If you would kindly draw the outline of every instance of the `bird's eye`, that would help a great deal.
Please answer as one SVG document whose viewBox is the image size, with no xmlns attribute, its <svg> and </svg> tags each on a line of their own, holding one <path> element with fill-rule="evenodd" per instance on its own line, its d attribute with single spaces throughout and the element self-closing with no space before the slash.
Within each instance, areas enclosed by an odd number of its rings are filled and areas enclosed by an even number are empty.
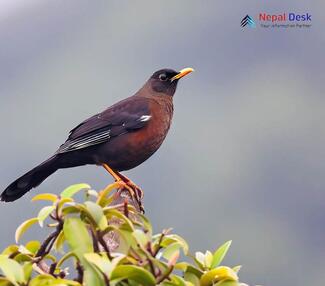
<svg viewBox="0 0 325 286">
<path fill-rule="evenodd" d="M 162 81 L 166 81 L 167 79 L 166 73 L 165 75 L 164 73 L 159 75 L 159 79 Z"/>
</svg>

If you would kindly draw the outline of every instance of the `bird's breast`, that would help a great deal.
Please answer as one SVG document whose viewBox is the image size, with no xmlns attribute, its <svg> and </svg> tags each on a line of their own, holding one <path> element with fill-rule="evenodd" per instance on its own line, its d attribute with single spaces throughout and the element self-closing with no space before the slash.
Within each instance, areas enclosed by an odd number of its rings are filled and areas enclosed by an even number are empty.
<svg viewBox="0 0 325 286">
<path fill-rule="evenodd" d="M 134 157 L 139 157 L 139 164 L 141 163 L 151 156 L 154 152 L 158 150 L 165 138 L 167 134 L 171 124 L 173 113 L 172 105 L 164 103 L 162 104 L 153 104 L 151 108 L 151 117 L 147 125 L 143 128 L 136 132 L 130 134 L 129 149 L 134 154 L 138 154 Z"/>
<path fill-rule="evenodd" d="M 107 145 L 107 162 L 112 168 L 121 171 L 131 169 L 137 166 L 146 160 L 159 149 L 167 134 L 171 124 L 173 113 L 173 107 L 172 102 L 168 103 L 164 102 L 153 102 L 150 107 L 151 117 L 146 126 L 138 130 L 124 134 L 113 139 L 111 143 Z"/>
</svg>

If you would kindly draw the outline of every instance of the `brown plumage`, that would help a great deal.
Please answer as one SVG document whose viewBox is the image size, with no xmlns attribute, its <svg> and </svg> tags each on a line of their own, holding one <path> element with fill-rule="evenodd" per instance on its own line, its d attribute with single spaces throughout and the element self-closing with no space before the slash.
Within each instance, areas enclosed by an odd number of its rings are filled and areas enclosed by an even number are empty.
<svg viewBox="0 0 325 286">
<path fill-rule="evenodd" d="M 74 167 L 89 164 L 103 165 L 117 181 L 121 181 L 138 200 L 142 195 L 142 191 L 131 181 L 118 172 L 134 168 L 149 158 L 159 148 L 166 136 L 171 124 L 173 113 L 173 96 L 176 90 L 178 80 L 193 70 L 187 67 L 179 72 L 169 69 L 163 69 L 154 73 L 140 90 L 134 95 L 115 104 L 102 112 L 91 117 L 72 129 L 65 143 L 61 145 L 55 154 L 47 160 L 22 176 L 8 186 L 1 195 L 1 201 L 13 201 L 19 198 L 31 189 L 37 186 L 58 169 Z"/>
</svg>

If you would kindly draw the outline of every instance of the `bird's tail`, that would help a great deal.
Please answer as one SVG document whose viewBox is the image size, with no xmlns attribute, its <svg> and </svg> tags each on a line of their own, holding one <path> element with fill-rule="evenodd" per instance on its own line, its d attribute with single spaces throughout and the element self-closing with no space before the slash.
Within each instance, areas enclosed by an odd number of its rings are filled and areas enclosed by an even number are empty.
<svg viewBox="0 0 325 286">
<path fill-rule="evenodd" d="M 56 155 L 55 155 L 50 158 L 28 172 L 9 185 L 2 193 L 0 196 L 0 200 L 8 202 L 15 201 L 33 188 L 37 186 L 45 180 L 49 176 L 55 172 L 58 168 L 58 159 Z"/>
</svg>

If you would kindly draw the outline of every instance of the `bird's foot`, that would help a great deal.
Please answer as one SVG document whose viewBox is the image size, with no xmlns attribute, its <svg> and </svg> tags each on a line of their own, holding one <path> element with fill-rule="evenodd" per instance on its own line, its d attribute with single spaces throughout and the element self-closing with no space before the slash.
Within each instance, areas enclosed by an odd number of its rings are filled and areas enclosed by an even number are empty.
<svg viewBox="0 0 325 286">
<path fill-rule="evenodd" d="M 123 181 L 136 192 L 138 197 L 140 198 L 138 199 L 143 199 L 144 195 L 144 193 L 140 187 L 138 186 L 132 181 L 129 178 L 123 177 Z"/>
<path fill-rule="evenodd" d="M 128 191 L 131 198 L 138 204 L 140 212 L 144 213 L 144 209 L 142 204 L 143 192 L 140 187 L 139 187 L 134 183 L 127 177 L 118 172 L 113 170 L 111 167 L 106 164 L 102 164 L 103 167 L 112 175 L 116 182 L 117 182 L 121 183 L 120 191 L 124 189 Z"/>
<path fill-rule="evenodd" d="M 132 200 L 136 201 L 137 205 L 138 204 L 140 212 L 144 213 L 144 210 L 142 202 L 143 195 L 143 191 L 135 184 L 130 180 L 129 179 L 125 180 L 121 179 L 117 181 L 121 182 L 121 186 L 120 190 L 127 190 Z"/>
</svg>

